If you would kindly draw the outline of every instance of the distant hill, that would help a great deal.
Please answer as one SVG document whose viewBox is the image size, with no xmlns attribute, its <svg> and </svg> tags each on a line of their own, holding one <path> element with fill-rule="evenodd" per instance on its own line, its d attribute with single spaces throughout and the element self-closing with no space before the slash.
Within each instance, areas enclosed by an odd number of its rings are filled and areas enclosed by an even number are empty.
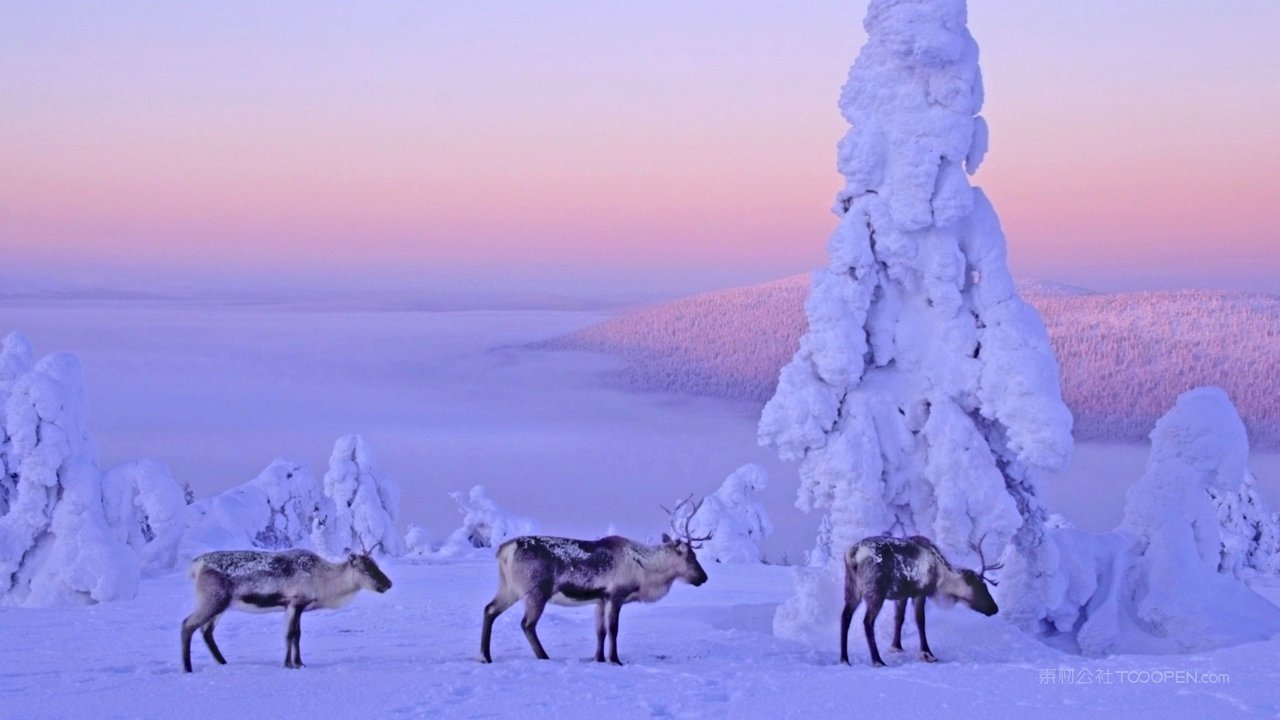
<svg viewBox="0 0 1280 720">
<path fill-rule="evenodd" d="M 1170 408 L 1178 394 L 1194 386 L 1212 384 L 1226 388 L 1246 422 L 1254 445 L 1280 447 L 1280 295 L 1210 291 L 1171 291 L 1105 294 L 1054 283 L 1023 283 L 1019 291 L 1043 316 L 1062 369 L 1064 398 L 1076 417 L 1076 439 L 1130 440 L 1144 438 L 1157 418 Z M 795 276 L 769 283 L 704 294 L 636 310 L 550 342 L 545 346 L 613 353 L 628 359 L 615 380 L 631 388 L 750 400 L 764 403 L 773 393 L 779 368 L 792 357 L 805 326 L 803 305 L 808 293 L 808 276 Z"/>
</svg>

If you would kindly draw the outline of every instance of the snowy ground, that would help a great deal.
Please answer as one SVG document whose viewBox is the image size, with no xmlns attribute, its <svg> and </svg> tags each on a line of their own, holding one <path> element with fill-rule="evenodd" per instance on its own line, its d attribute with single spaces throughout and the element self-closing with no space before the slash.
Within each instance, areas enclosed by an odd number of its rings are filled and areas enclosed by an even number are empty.
<svg viewBox="0 0 1280 720">
<path fill-rule="evenodd" d="M 1021 634 L 996 618 L 985 618 L 960 607 L 931 610 L 930 639 L 940 663 L 927 665 L 914 658 L 915 637 L 908 624 L 904 655 L 887 655 L 888 669 L 869 668 L 864 642 L 852 637 L 853 667 L 836 665 L 836 618 L 832 619 L 831 645 L 813 649 L 771 636 L 774 607 L 790 592 L 789 570 L 766 566 L 710 566 L 710 582 L 699 588 L 679 585 L 658 605 L 628 607 L 623 611 L 620 650 L 624 667 L 594 665 L 593 614 L 589 608 L 550 608 L 539 629 L 553 661 L 535 661 L 518 627 L 519 605 L 500 618 L 495 628 L 493 666 L 477 662 L 480 612 L 496 585 L 494 562 L 484 559 L 444 565 L 388 563 L 385 568 L 396 584 L 385 596 L 362 594 L 348 607 L 304 617 L 305 670 L 283 669 L 283 616 L 227 613 L 217 632 L 230 665 L 215 666 L 197 636 L 193 649 L 194 675 L 179 672 L 178 625 L 190 608 L 191 592 L 183 572 L 146 580 L 137 599 L 87 608 L 0 609 L 0 718 L 260 718 L 275 717 L 376 718 L 457 717 L 588 718 L 837 717 L 949 717 L 959 713 L 981 718 L 1177 717 L 1221 718 L 1274 716 L 1280 712 L 1280 639 L 1190 656 L 1089 659 L 1060 652 Z M 888 617 L 881 617 L 882 648 L 887 647 Z"/>
</svg>

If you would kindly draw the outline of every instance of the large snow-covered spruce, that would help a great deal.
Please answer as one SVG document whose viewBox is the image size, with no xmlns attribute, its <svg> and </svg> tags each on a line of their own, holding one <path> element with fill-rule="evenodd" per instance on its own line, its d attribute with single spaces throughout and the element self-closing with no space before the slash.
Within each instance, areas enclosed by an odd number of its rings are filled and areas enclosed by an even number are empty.
<svg viewBox="0 0 1280 720">
<path fill-rule="evenodd" d="M 317 516 L 313 533 L 317 546 L 335 556 L 354 551 L 374 551 L 394 556 L 404 553 L 404 546 L 395 526 L 399 510 L 400 492 L 394 481 L 376 468 L 372 452 L 367 442 L 359 435 L 349 435 L 339 439 L 335 444 L 323 482 L 323 490 L 328 502 L 324 513 Z"/>
<path fill-rule="evenodd" d="M 138 554 L 114 536 L 104 511 L 101 475 L 96 466 L 96 449 L 86 429 L 87 410 L 81 366 L 74 356 L 63 353 L 50 354 L 31 367 L 31 346 L 21 335 L 10 334 L 0 349 L 0 396 L 4 400 L 0 423 L 4 429 L 0 458 L 4 473 L 0 488 L 0 602 L 32 606 L 66 603 L 98 602 L 133 597 L 141 577 Z"/>
<path fill-rule="evenodd" d="M 806 309 L 808 328 L 792 361 L 781 370 L 777 392 L 764 409 L 759 428 L 760 443 L 775 447 L 783 459 L 801 461 L 799 507 L 826 511 L 830 532 L 812 557 L 838 558 L 857 539 L 885 532 L 929 535 L 955 563 L 977 564 L 969 544 L 982 542 L 988 557 L 1006 550 L 1001 610 L 1026 627 L 1036 627 L 1064 589 L 1058 586 L 1056 546 L 1044 542 L 1041 474 L 1065 466 L 1071 451 L 1071 416 L 1061 399 L 1058 368 L 1041 318 L 1017 295 L 1006 264 L 1005 243 L 995 212 L 983 193 L 967 183 L 987 152 L 988 126 L 978 114 L 984 97 L 976 44 L 967 30 L 964 0 L 872 0 L 864 24 L 868 38 L 841 93 L 840 108 L 852 127 L 838 145 L 838 167 L 846 180 L 833 208 L 840 220 L 828 243 L 829 265 L 814 274 Z M 775 626 L 780 634 L 804 637 L 839 613 L 839 563 L 828 562 L 820 577 L 800 578 L 798 597 L 781 608 Z"/>
</svg>

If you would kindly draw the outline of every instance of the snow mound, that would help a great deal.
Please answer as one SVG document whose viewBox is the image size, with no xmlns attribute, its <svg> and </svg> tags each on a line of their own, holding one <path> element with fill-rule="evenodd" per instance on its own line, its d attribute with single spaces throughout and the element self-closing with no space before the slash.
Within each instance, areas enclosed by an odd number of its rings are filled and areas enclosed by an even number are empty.
<svg viewBox="0 0 1280 720">
<path fill-rule="evenodd" d="M 214 550 L 255 549 L 277 550 L 298 547 L 313 548 L 312 535 L 314 520 L 324 508 L 325 497 L 320 483 L 305 465 L 285 459 L 276 459 L 256 478 L 216 496 L 197 501 L 188 509 L 187 528 L 180 546 L 179 554 L 184 560 Z"/>
<path fill-rule="evenodd" d="M 1018 283 L 1019 292 L 1041 315 L 1060 366 L 1063 397 L 1075 418 L 1076 440 L 1138 441 L 1144 439 L 1152 425 L 1183 391 L 1203 384 L 1225 388 L 1239 409 L 1255 447 L 1280 447 L 1280 396 L 1257 378 L 1280 377 L 1280 296 L 1219 291 L 1169 291 L 1105 294 L 1054 283 Z M 626 360 L 611 380 L 627 388 L 766 402 L 776 390 L 779 371 L 795 352 L 806 326 L 803 307 L 810 282 L 808 276 L 794 276 L 762 285 L 730 289 L 634 310 L 542 345 L 546 347 L 610 353 Z"/>
</svg>

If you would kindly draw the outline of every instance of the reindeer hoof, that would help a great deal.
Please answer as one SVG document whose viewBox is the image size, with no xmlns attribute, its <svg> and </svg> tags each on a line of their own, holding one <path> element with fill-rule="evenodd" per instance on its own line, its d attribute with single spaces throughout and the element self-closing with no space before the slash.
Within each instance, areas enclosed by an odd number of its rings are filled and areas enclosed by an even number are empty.
<svg viewBox="0 0 1280 720">
<path fill-rule="evenodd" d="M 904 649 L 900 646 L 892 646 L 888 649 L 890 653 L 902 653 Z"/>
<path fill-rule="evenodd" d="M 886 667 L 886 664 L 882 660 L 878 659 L 874 659 L 870 664 L 874 667 Z"/>
<path fill-rule="evenodd" d="M 928 663 L 934 663 L 938 661 L 936 657 L 930 652 L 922 652 L 920 655 L 921 660 Z"/>
</svg>

